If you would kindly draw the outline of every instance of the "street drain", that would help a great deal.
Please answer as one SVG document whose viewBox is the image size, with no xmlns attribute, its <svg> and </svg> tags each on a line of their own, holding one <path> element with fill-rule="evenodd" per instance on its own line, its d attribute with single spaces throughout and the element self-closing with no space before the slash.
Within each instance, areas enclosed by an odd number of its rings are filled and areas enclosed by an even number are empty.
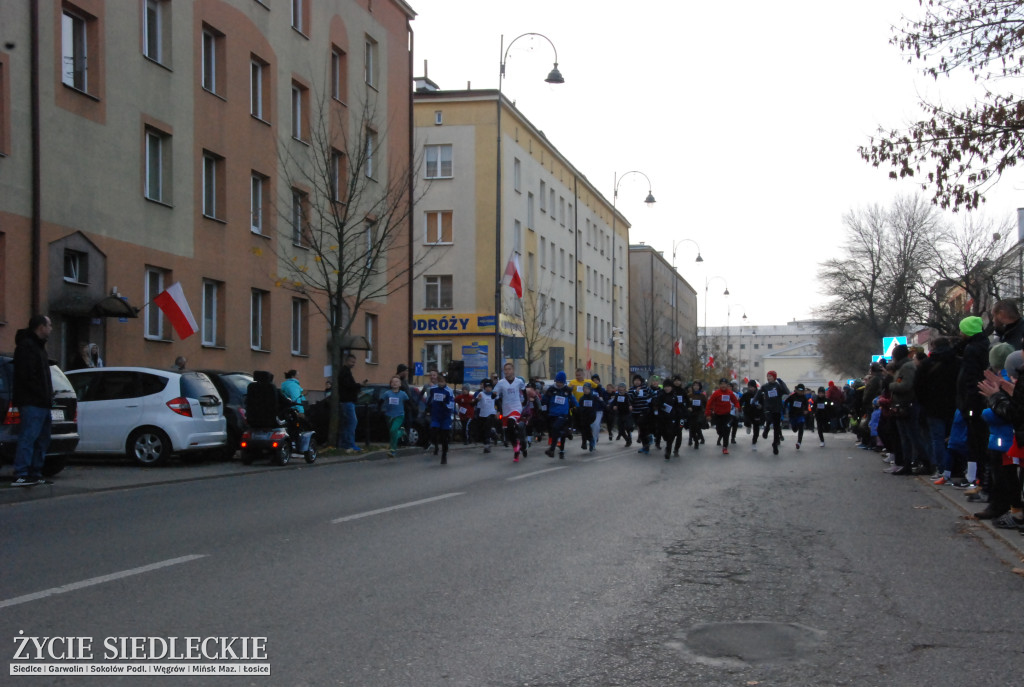
<svg viewBox="0 0 1024 687">
<path fill-rule="evenodd" d="M 717 665 L 731 665 L 736 666 L 798 659 L 818 646 L 824 637 L 825 632 L 799 624 L 756 621 L 700 624 L 677 636 L 681 641 L 668 642 L 668 646 L 683 653 L 696 661 Z"/>
</svg>

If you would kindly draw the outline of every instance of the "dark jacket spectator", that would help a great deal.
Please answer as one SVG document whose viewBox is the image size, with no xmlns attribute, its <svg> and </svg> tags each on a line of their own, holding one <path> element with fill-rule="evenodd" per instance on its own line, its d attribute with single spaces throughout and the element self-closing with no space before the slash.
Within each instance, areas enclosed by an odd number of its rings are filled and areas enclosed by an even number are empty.
<svg viewBox="0 0 1024 687">
<path fill-rule="evenodd" d="M 45 341 L 41 339 L 31 329 L 21 329 L 16 334 L 16 347 L 13 360 L 14 371 L 13 390 L 13 403 L 20 406 L 27 405 L 45 408 L 51 408 L 53 401 L 52 381 L 49 368 L 49 359 L 45 346 Z"/>
<path fill-rule="evenodd" d="M 943 339 L 936 343 L 932 353 L 918 368 L 915 380 L 915 393 L 927 417 L 940 418 L 944 420 L 951 420 L 956 409 L 957 380 L 960 368 L 960 362 L 948 340 Z"/>
<path fill-rule="evenodd" d="M 984 378 L 984 371 L 988 368 L 989 362 L 988 355 L 989 339 L 980 331 L 971 335 L 963 341 L 962 363 L 958 377 L 956 399 L 957 407 L 965 417 L 979 415 L 985 406 L 985 400 L 978 391 L 978 383 Z"/>
<path fill-rule="evenodd" d="M 357 383 L 352 374 L 351 368 L 347 365 L 342 365 L 338 375 L 338 383 L 336 391 L 338 395 L 339 402 L 346 403 L 354 403 L 358 400 L 358 395 L 361 389 L 361 384 Z"/>
</svg>

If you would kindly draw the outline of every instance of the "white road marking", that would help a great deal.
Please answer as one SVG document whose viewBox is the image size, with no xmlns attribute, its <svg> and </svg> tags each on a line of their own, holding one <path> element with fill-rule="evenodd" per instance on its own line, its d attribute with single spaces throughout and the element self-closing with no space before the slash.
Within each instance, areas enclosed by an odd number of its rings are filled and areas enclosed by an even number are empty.
<svg viewBox="0 0 1024 687">
<path fill-rule="evenodd" d="M 45 598 L 53 595 L 60 594 L 140 574 L 206 557 L 205 555 L 188 555 L 106 575 L 97 577 L 6 600 L 0 602 L 0 608 L 8 607 Z"/>
<path fill-rule="evenodd" d="M 451 493 L 416 501 L 388 507 L 338 518 L 331 521 L 332 524 L 336 524 L 359 519 L 424 504 L 463 495 L 466 492 L 460 492 L 456 493 Z"/>
<path fill-rule="evenodd" d="M 559 466 L 532 472 L 520 475 L 513 477 L 507 478 L 507 481 L 513 481 L 527 478 L 545 473 L 560 470 L 565 469 L 569 466 Z"/>
</svg>

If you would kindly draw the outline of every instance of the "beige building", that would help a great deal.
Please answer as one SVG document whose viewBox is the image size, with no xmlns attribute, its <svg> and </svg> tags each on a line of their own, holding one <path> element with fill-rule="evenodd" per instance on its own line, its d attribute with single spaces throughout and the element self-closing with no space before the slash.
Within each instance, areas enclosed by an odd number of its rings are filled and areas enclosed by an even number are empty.
<svg viewBox="0 0 1024 687">
<path fill-rule="evenodd" d="M 327 263 L 340 273 L 352 259 L 341 257 L 350 245 L 364 252 L 381 219 L 371 215 L 369 193 L 348 199 L 345 183 L 360 173 L 380 187 L 410 167 L 410 63 L 412 9 L 402 0 L 197 0 L 191 3 L 166 0 L 43 0 L 0 3 L 0 197 L 0 350 L 13 350 L 15 332 L 35 312 L 50 313 L 56 325 L 49 352 L 66 365 L 81 342 L 97 342 L 107 364 L 169 366 L 178 354 L 188 357 L 190 367 L 285 370 L 296 367 L 306 387 L 320 389 L 325 372 L 329 304 L 324 290 L 302 276 Z M 375 368 L 410 359 L 408 286 L 395 288 L 362 304 L 349 333 L 367 339 L 369 350 L 360 353 L 357 377 L 384 378 Z M 180 341 L 151 298 L 179 281 L 201 331 Z M 318 219 L 339 199 L 363 214 L 343 241 L 326 241 Z M 387 276 L 407 266 L 411 219 L 405 210 L 400 243 L 373 256 L 375 272 Z M 353 142 L 370 140 L 369 164 L 357 165 L 350 153 Z M 336 309 L 352 316 L 351 290 Z"/>
<path fill-rule="evenodd" d="M 417 360 L 426 372 L 432 366 L 448 371 L 453 360 L 464 362 L 466 380 L 474 384 L 512 359 L 520 375 L 552 378 L 557 371 L 584 367 L 608 380 L 611 376 L 613 326 L 622 327 L 627 317 L 628 264 L 626 260 L 629 222 L 617 213 L 612 232 L 612 205 L 505 96 L 501 96 L 501 183 L 499 192 L 496 153 L 499 95 L 496 90 L 441 91 L 426 78 L 417 80 L 414 110 L 417 153 L 424 167 L 420 177 L 426 184 L 415 211 L 417 229 L 414 292 L 414 333 Z M 500 286 L 500 300 L 496 303 L 496 289 L 513 253 L 517 254 L 525 293 L 520 300 L 507 285 Z M 616 377 L 621 380 L 627 371 L 627 348 L 616 351 Z M 501 201 L 501 237 L 496 243 L 498 193 Z M 501 350 L 496 353 L 496 326 L 500 326 Z"/>
</svg>

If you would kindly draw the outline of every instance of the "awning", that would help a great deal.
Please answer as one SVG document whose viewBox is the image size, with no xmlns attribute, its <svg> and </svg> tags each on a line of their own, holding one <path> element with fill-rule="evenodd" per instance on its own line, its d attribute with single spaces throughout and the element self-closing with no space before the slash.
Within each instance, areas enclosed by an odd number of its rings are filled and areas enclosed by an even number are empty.
<svg viewBox="0 0 1024 687">
<path fill-rule="evenodd" d="M 98 301 L 94 304 L 90 310 L 91 317 L 99 317 L 138 318 L 138 309 L 132 306 L 122 297 L 113 295 L 109 295 Z"/>
<path fill-rule="evenodd" d="M 49 303 L 49 312 L 66 316 L 100 318 L 104 317 L 137 318 L 138 309 L 129 304 L 119 296 L 110 295 L 95 301 L 83 293 L 64 294 Z"/>
</svg>

